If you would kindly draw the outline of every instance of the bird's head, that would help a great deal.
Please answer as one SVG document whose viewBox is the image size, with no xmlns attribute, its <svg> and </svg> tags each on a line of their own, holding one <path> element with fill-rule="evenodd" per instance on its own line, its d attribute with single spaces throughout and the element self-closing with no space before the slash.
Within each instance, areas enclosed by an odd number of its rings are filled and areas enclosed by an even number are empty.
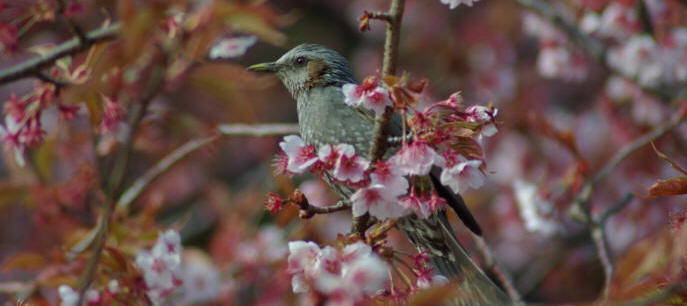
<svg viewBox="0 0 687 306">
<path fill-rule="evenodd" d="M 276 74 L 295 99 L 304 92 L 316 87 L 325 86 L 340 86 L 347 83 L 355 83 L 351 69 L 346 59 L 335 51 L 320 45 L 312 44 L 301 44 L 288 51 L 276 61 L 253 65 L 247 68 L 255 72 L 267 72 Z"/>
</svg>

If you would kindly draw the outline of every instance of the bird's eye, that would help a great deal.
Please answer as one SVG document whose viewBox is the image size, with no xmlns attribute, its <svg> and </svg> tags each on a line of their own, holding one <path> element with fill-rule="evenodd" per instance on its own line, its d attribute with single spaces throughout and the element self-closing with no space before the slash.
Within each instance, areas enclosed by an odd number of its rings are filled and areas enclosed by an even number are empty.
<svg viewBox="0 0 687 306">
<path fill-rule="evenodd" d="M 300 56 L 295 59 L 295 63 L 299 66 L 303 66 L 306 62 L 306 58 L 302 56 Z"/>
</svg>

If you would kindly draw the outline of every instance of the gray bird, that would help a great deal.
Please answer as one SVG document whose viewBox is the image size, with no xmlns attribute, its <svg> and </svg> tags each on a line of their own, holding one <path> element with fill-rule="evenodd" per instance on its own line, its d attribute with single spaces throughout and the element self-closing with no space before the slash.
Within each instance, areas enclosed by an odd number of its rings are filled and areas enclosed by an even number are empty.
<svg viewBox="0 0 687 306">
<path fill-rule="evenodd" d="M 297 102 L 298 121 L 301 136 L 304 141 L 317 147 L 327 144 L 347 143 L 355 147 L 356 152 L 365 155 L 370 149 L 370 142 L 373 136 L 374 118 L 368 111 L 351 107 L 345 104 L 341 87 L 348 83 L 356 83 L 348 61 L 337 52 L 320 45 L 310 44 L 302 44 L 290 50 L 276 61 L 249 66 L 250 71 L 275 73 Z M 457 281 L 459 289 L 458 304 L 473 305 L 496 305 L 511 304 L 510 299 L 476 266 L 456 239 L 443 211 L 423 220 L 413 215 L 399 219 L 396 225 L 416 247 L 420 251 L 428 251 L 437 273 Z M 480 236 L 482 231 L 460 196 L 453 193 L 439 183 L 435 171 L 428 181 L 449 204 L 467 227 Z M 349 187 L 334 182 L 329 175 L 325 175 L 325 179 L 337 194 L 347 200 L 356 191 Z M 400 135 L 399 119 L 395 118 L 390 129 L 392 135 Z M 391 153 L 398 148 L 390 148 Z"/>
</svg>

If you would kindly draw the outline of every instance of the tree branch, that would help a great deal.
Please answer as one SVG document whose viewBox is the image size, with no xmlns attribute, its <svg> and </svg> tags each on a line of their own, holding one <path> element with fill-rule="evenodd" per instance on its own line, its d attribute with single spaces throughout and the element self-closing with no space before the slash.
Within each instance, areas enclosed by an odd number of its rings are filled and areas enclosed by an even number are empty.
<svg viewBox="0 0 687 306">
<path fill-rule="evenodd" d="M 152 168 L 148 170 L 135 181 L 122 193 L 117 202 L 117 209 L 121 210 L 129 207 L 131 203 L 137 199 L 146 187 L 160 175 L 168 170 L 175 164 L 190 154 L 218 139 L 218 134 L 204 138 L 191 140 L 168 154 L 157 162 Z M 272 124 L 258 124 L 254 125 L 242 124 L 221 124 L 216 127 L 221 135 L 228 136 L 249 136 L 260 137 L 298 133 L 298 124 L 286 124 L 274 123 Z M 319 213 L 316 209 L 312 209 L 315 213 Z"/>
<path fill-rule="evenodd" d="M 121 27 L 121 23 L 117 22 L 111 24 L 107 27 L 94 30 L 85 34 L 86 40 L 82 41 L 79 37 L 75 37 L 55 47 L 46 53 L 32 58 L 13 66 L 0 71 L 0 85 L 5 84 L 23 78 L 35 75 L 42 69 L 52 64 L 57 60 L 63 57 L 83 51 L 92 45 L 100 42 L 115 39 Z"/>
<path fill-rule="evenodd" d="M 399 47 L 401 24 L 404 8 L 405 0 L 392 0 L 388 13 L 368 13 L 374 16 L 384 16 L 383 20 L 385 20 L 387 25 L 382 72 L 383 77 L 394 75 L 396 72 L 399 53 Z M 384 155 L 387 146 L 386 139 L 388 136 L 388 129 L 389 123 L 393 110 L 391 107 L 386 107 L 385 111 L 381 114 L 375 117 L 375 123 L 373 131 L 373 137 L 370 148 L 369 159 L 373 162 L 379 159 Z"/>
<path fill-rule="evenodd" d="M 587 224 L 592 238 L 596 246 L 599 259 L 604 268 L 605 284 L 602 297 L 605 302 L 608 297 L 614 269 L 612 258 L 605 229 L 605 222 L 611 215 L 616 213 L 628 204 L 632 197 L 628 195 L 621 201 L 596 217 L 592 215 L 589 205 L 589 201 L 593 193 L 594 188 L 597 184 L 608 176 L 620 163 L 630 155 L 642 147 L 657 139 L 681 123 L 687 116 L 687 109 L 682 105 L 677 114 L 666 123 L 626 145 L 616 152 L 603 168 L 596 173 L 593 177 L 589 179 L 581 189 L 580 193 L 576 196 L 570 212 L 573 216 L 577 216 L 581 215 L 578 219 Z"/>
<path fill-rule="evenodd" d="M 167 55 L 163 51 L 152 64 L 152 70 L 138 102 L 134 104 L 140 106 L 132 112 L 129 122 L 129 130 L 119 149 L 115 158 L 115 162 L 108 181 L 105 198 L 105 210 L 98 223 L 100 227 L 95 241 L 94 252 L 87 265 L 86 271 L 84 273 L 79 291 L 79 299 L 77 305 L 83 304 L 85 294 L 94 279 L 98 264 L 106 243 L 107 237 L 109 233 L 110 226 L 117 202 L 113 200 L 118 194 L 123 182 L 132 150 L 134 137 L 142 120 L 143 119 L 152 100 L 157 94 L 162 87 L 165 80 L 164 67 L 167 63 Z"/>
<path fill-rule="evenodd" d="M 656 87 L 643 86 L 639 84 L 633 79 L 626 76 L 614 68 L 609 66 L 606 60 L 607 48 L 597 39 L 581 32 L 575 24 L 564 19 L 558 11 L 552 6 L 550 2 L 541 0 L 516 0 L 516 2 L 526 9 L 548 20 L 555 26 L 563 31 L 571 41 L 583 49 L 588 54 L 610 71 L 616 74 L 632 81 L 646 92 L 657 97 L 663 101 L 669 101 L 676 98 L 682 98 L 687 97 L 687 87 L 682 84 L 661 84 Z"/>
<path fill-rule="evenodd" d="M 270 123 L 268 124 L 221 124 L 217 126 L 217 128 L 221 134 L 228 136 L 253 136 L 258 137 L 273 136 L 295 134 L 299 132 L 298 124 L 282 123 Z"/>
</svg>

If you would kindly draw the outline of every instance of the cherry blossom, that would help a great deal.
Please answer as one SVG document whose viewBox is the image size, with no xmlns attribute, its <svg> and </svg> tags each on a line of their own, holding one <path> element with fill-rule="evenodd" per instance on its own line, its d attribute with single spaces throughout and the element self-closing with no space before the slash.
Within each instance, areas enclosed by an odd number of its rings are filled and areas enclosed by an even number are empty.
<svg viewBox="0 0 687 306">
<path fill-rule="evenodd" d="M 352 213 L 354 217 L 357 217 L 367 213 L 381 220 L 400 217 L 408 213 L 406 209 L 398 203 L 397 195 L 398 191 L 387 188 L 383 185 L 379 184 L 372 184 L 355 192 L 351 197 L 350 200 L 352 204 Z"/>
<path fill-rule="evenodd" d="M 78 293 L 71 286 L 67 285 L 61 285 L 58 289 L 58 293 L 60 297 L 61 302 L 60 305 L 63 306 L 76 306 L 78 302 L 79 298 Z"/>
<path fill-rule="evenodd" d="M 23 166 L 25 162 L 23 154 L 26 144 L 23 137 L 20 134 L 22 127 L 19 122 L 9 116 L 5 116 L 5 125 L 0 125 L 0 138 L 3 141 L 5 149 L 13 151 L 14 158 L 18 165 Z"/>
<path fill-rule="evenodd" d="M 210 51 L 209 56 L 212 59 L 222 59 L 233 58 L 241 56 L 251 47 L 257 42 L 257 38 L 254 36 L 244 36 L 242 37 L 235 37 L 231 38 L 223 39 L 213 46 Z"/>
<path fill-rule="evenodd" d="M 390 159 L 394 166 L 398 168 L 404 175 L 425 175 L 429 173 L 433 165 L 440 165 L 445 162 L 444 158 L 441 156 L 425 141 L 417 140 L 405 146 Z"/>
<path fill-rule="evenodd" d="M 138 253 L 135 260 L 136 264 L 142 272 L 147 289 L 146 294 L 155 302 L 161 302 L 183 283 L 180 275 L 181 253 L 181 246 L 179 233 L 173 230 L 169 230 L 160 234 L 156 243 L 150 251 L 143 250 Z"/>
<path fill-rule="evenodd" d="M 274 193 L 269 193 L 267 199 L 264 204 L 266 209 L 272 214 L 279 212 L 282 208 L 284 204 L 284 202 L 282 198 L 278 195 Z"/>
<path fill-rule="evenodd" d="M 411 210 L 418 216 L 422 218 L 426 218 L 430 216 L 435 212 L 445 207 L 446 203 L 444 199 L 438 196 L 434 190 L 429 194 L 417 194 L 413 189 L 409 194 L 401 198 L 400 202 L 406 209 Z"/>
<path fill-rule="evenodd" d="M 367 297 L 371 296 L 383 288 L 388 281 L 389 266 L 375 254 L 369 246 L 362 242 L 358 242 L 348 245 L 342 250 L 338 250 L 330 246 L 320 248 L 312 242 L 296 241 L 288 243 L 290 251 L 289 260 L 289 270 L 292 274 L 292 288 L 294 292 L 306 292 L 314 290 L 326 296 L 329 303 L 349 305 L 362 300 Z"/>
<path fill-rule="evenodd" d="M 455 193 L 461 193 L 467 190 L 468 186 L 472 188 L 478 188 L 483 184 L 485 179 L 484 175 L 479 168 L 482 164 L 482 161 L 478 160 L 465 160 L 458 163 L 452 167 L 443 169 L 440 178 L 441 183 L 451 188 Z"/>
<path fill-rule="evenodd" d="M 386 161 L 379 161 L 374 171 L 370 175 L 372 185 L 373 184 L 377 184 L 385 186 L 393 196 L 400 196 L 407 193 L 408 187 L 409 185 L 407 180 L 400 171 L 397 167 L 393 167 L 390 162 Z"/>
<path fill-rule="evenodd" d="M 312 267 L 320 251 L 320 249 L 318 245 L 312 242 L 298 241 L 293 241 L 288 243 L 289 252 L 288 261 L 288 270 L 292 275 L 292 289 L 294 293 L 300 293 L 307 292 L 309 288 L 306 282 L 306 275 L 312 275 L 311 267 Z"/>
<path fill-rule="evenodd" d="M 294 135 L 284 136 L 283 141 L 279 143 L 279 145 L 287 156 L 288 157 L 287 170 L 293 173 L 302 173 L 305 171 L 316 162 L 318 161 L 318 157 L 315 153 L 313 147 L 310 145 L 305 145 L 304 141 L 298 136 Z"/>
<path fill-rule="evenodd" d="M 537 232 L 549 237 L 559 231 L 558 224 L 553 220 L 546 218 L 544 215 L 552 213 L 552 204 L 544 200 L 537 192 L 537 187 L 535 184 L 521 180 L 517 180 L 513 183 L 513 187 L 517 204 L 526 229 L 531 232 Z"/>
<path fill-rule="evenodd" d="M 498 113 L 498 109 L 492 107 L 490 108 L 477 105 L 468 107 L 465 111 L 466 117 L 467 122 L 471 122 L 484 123 L 480 131 L 480 136 L 490 137 L 497 133 L 498 129 L 494 123 L 495 118 Z"/>
<path fill-rule="evenodd" d="M 71 286 L 67 285 L 62 285 L 58 287 L 58 292 L 61 301 L 60 306 L 74 306 L 78 305 L 79 297 L 79 293 L 72 288 Z M 101 295 L 97 290 L 93 289 L 88 289 L 84 294 L 84 299 L 87 305 L 98 305 L 101 301 Z"/>
<path fill-rule="evenodd" d="M 369 167 L 369 163 L 366 159 L 355 154 L 355 150 L 354 147 L 348 144 L 339 144 L 334 147 L 335 154 L 338 156 L 333 170 L 333 174 L 336 179 L 340 181 L 349 181 L 355 183 L 361 181 L 364 177 L 364 173 Z"/>
<path fill-rule="evenodd" d="M 369 78 L 364 81 L 362 85 L 352 84 L 346 84 L 341 87 L 345 98 L 344 102 L 349 105 L 355 107 L 362 107 L 374 111 L 376 115 L 383 113 L 386 106 L 391 106 L 391 101 L 388 90 L 383 87 L 377 85 L 377 82 L 375 78 Z"/>
<path fill-rule="evenodd" d="M 636 77 L 640 85 L 647 86 L 657 86 L 664 72 L 664 69 L 661 64 L 661 52 L 658 46 L 650 36 L 644 35 L 634 35 L 627 42 L 618 47 L 612 48 L 608 53 L 607 59 L 609 64 L 627 77 Z"/>
<path fill-rule="evenodd" d="M 442 4 L 448 5 L 450 9 L 455 9 L 458 5 L 463 4 L 469 6 L 471 6 L 476 2 L 480 0 L 440 0 Z"/>
<path fill-rule="evenodd" d="M 191 252 L 185 252 L 185 256 L 183 264 L 181 268 L 180 275 L 183 282 L 180 299 L 184 305 L 190 305 L 206 303 L 215 300 L 220 294 L 220 280 L 219 269 L 215 266 L 210 258 L 201 252 L 194 250 Z"/>
</svg>

